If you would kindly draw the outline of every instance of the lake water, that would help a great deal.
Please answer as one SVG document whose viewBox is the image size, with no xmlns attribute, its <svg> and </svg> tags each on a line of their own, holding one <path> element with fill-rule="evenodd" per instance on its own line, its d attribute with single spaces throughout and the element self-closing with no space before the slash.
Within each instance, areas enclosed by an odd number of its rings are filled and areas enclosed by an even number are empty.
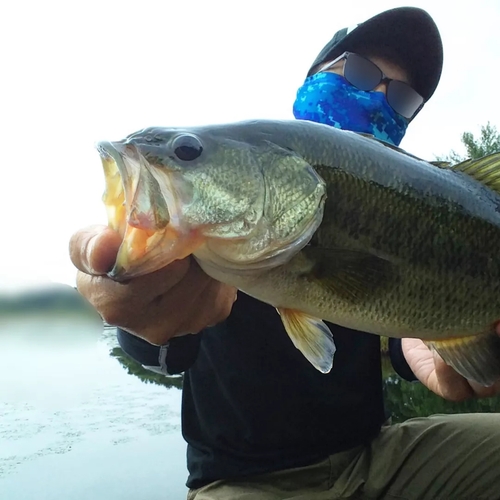
<svg viewBox="0 0 500 500">
<path fill-rule="evenodd" d="M 138 377 L 129 375 L 127 369 L 110 352 L 117 344 L 112 330 L 104 331 L 86 319 L 42 317 L 27 317 L 0 321 L 0 500 L 7 500 L 130 500 L 184 500 L 186 496 L 185 444 L 180 433 L 180 412 L 181 392 L 178 388 L 142 382 Z"/>
<path fill-rule="evenodd" d="M 102 324 L 77 316 L 26 316 L 0 320 L 0 500 L 184 500 L 186 496 L 185 444 L 180 431 L 181 380 L 151 374 L 125 357 L 117 345 L 113 329 L 102 329 Z M 384 363 L 384 388 L 388 408 L 393 414 L 394 421 L 437 413 L 481 411 L 500 411 L 500 398 L 465 402 L 459 405 L 443 401 L 422 386 L 401 381 Z"/>
</svg>

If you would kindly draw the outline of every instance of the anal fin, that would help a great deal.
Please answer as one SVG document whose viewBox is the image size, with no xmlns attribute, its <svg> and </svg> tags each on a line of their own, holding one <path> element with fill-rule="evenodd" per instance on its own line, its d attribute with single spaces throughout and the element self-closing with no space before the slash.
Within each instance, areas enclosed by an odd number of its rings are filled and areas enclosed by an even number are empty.
<svg viewBox="0 0 500 500">
<path fill-rule="evenodd" d="M 318 370 L 323 373 L 329 373 L 333 365 L 333 359 L 336 349 L 332 334 L 327 325 L 320 319 L 297 310 L 282 308 L 277 308 L 282 320 L 284 327 L 296 348 L 299 349 L 309 362 Z"/>
<path fill-rule="evenodd" d="M 437 352 L 443 359 L 448 364 L 464 377 L 469 380 L 476 382 L 484 386 L 490 386 L 495 382 L 500 380 L 500 337 L 493 331 L 472 336 L 443 340 L 425 341 L 426 345 Z"/>
</svg>

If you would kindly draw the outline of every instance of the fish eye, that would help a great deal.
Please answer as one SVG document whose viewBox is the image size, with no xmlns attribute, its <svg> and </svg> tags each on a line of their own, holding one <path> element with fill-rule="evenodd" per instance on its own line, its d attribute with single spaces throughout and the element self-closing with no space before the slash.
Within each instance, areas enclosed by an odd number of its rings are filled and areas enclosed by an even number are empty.
<svg viewBox="0 0 500 500">
<path fill-rule="evenodd" d="M 203 149 L 202 145 L 200 141 L 197 137 L 190 135 L 183 135 L 175 138 L 173 142 L 172 146 L 175 156 L 179 159 L 183 161 L 192 161 L 198 158 L 202 153 Z"/>
</svg>

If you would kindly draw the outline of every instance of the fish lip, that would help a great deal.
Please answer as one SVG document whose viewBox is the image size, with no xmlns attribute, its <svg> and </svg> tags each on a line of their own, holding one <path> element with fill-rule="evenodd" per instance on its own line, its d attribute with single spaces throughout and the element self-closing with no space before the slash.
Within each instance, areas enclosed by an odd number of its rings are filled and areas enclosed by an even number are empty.
<svg viewBox="0 0 500 500">
<path fill-rule="evenodd" d="M 130 273 L 125 267 L 115 264 L 111 270 L 107 274 L 108 277 L 114 281 L 125 285 L 129 283 L 131 279 L 138 277 L 139 275 L 135 273 Z"/>
<path fill-rule="evenodd" d="M 106 159 L 112 158 L 116 162 L 117 166 L 121 163 L 123 163 L 121 156 L 118 152 L 115 145 L 116 143 L 109 141 L 100 141 L 96 143 L 96 148 L 100 154 L 101 158 Z"/>
<path fill-rule="evenodd" d="M 128 175 L 127 167 L 125 160 L 129 155 L 131 151 L 134 151 L 138 158 L 140 155 L 136 147 L 130 145 L 126 145 L 120 142 L 100 141 L 95 145 L 102 159 L 107 159 L 111 158 L 115 163 L 119 171 L 122 182 L 122 186 L 124 187 L 124 179 L 126 179 Z M 119 148 L 116 146 L 123 146 Z"/>
<path fill-rule="evenodd" d="M 122 220 L 119 232 L 122 240 L 117 256 L 127 254 L 127 233 L 132 228 L 162 234 L 170 222 L 167 202 L 163 196 L 155 178 L 152 173 L 150 164 L 135 145 L 122 141 L 99 141 L 95 145 L 103 163 L 111 161 L 119 175 L 125 211 L 125 216 Z M 148 258 L 143 256 L 131 262 L 117 259 L 112 269 L 106 274 L 115 281 L 123 282 L 147 273 L 142 267 L 147 264 Z M 160 245 L 159 238 L 154 239 L 150 245 L 148 237 L 148 255 Z M 109 189 L 108 178 L 105 170 L 106 188 Z M 107 224 L 112 225 L 110 218 Z M 120 226 L 115 219 L 114 224 Z"/>
<path fill-rule="evenodd" d="M 120 177 L 121 185 L 124 195 L 127 212 L 127 223 L 130 223 L 130 210 L 145 207 L 138 207 L 136 198 L 140 188 L 144 191 L 149 187 L 147 184 L 152 182 L 158 184 L 149 162 L 134 144 L 122 142 L 101 141 L 95 144 L 102 160 L 112 160 L 117 168 Z M 154 218 L 154 226 L 150 220 L 151 226 L 147 229 L 162 229 L 169 221 L 168 206 L 163 196 L 160 189 L 154 194 L 162 196 L 156 196 L 154 200 L 156 206 L 159 204 L 164 216 L 160 219 Z M 127 183 L 136 173 L 136 184 L 132 191 L 127 185 Z M 140 225 L 132 224 L 133 226 L 145 229 L 145 227 Z M 146 184 L 146 186 L 141 185 L 141 181 Z M 151 189 L 146 193 L 151 195 Z M 132 165 L 134 161 L 138 165 Z"/>
</svg>

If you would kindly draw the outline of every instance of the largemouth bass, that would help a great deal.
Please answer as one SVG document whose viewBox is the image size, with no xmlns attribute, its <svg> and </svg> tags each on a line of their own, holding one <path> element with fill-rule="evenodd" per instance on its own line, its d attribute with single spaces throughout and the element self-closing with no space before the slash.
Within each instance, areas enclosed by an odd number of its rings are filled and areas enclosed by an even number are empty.
<svg viewBox="0 0 500 500">
<path fill-rule="evenodd" d="M 429 163 L 372 138 L 307 121 L 256 121 L 189 128 L 147 128 L 117 142 L 100 142 L 98 146 L 106 176 L 105 202 L 110 226 L 121 234 L 123 241 L 111 277 L 119 281 L 150 272 L 192 254 L 207 274 L 277 308 L 293 343 L 319 371 L 328 372 L 332 368 L 335 346 L 331 333 L 324 321 L 383 336 L 421 338 L 464 377 L 488 386 L 500 377 L 500 338 L 494 333 L 500 314 L 500 153 L 453 166 L 442 162 Z"/>
</svg>

